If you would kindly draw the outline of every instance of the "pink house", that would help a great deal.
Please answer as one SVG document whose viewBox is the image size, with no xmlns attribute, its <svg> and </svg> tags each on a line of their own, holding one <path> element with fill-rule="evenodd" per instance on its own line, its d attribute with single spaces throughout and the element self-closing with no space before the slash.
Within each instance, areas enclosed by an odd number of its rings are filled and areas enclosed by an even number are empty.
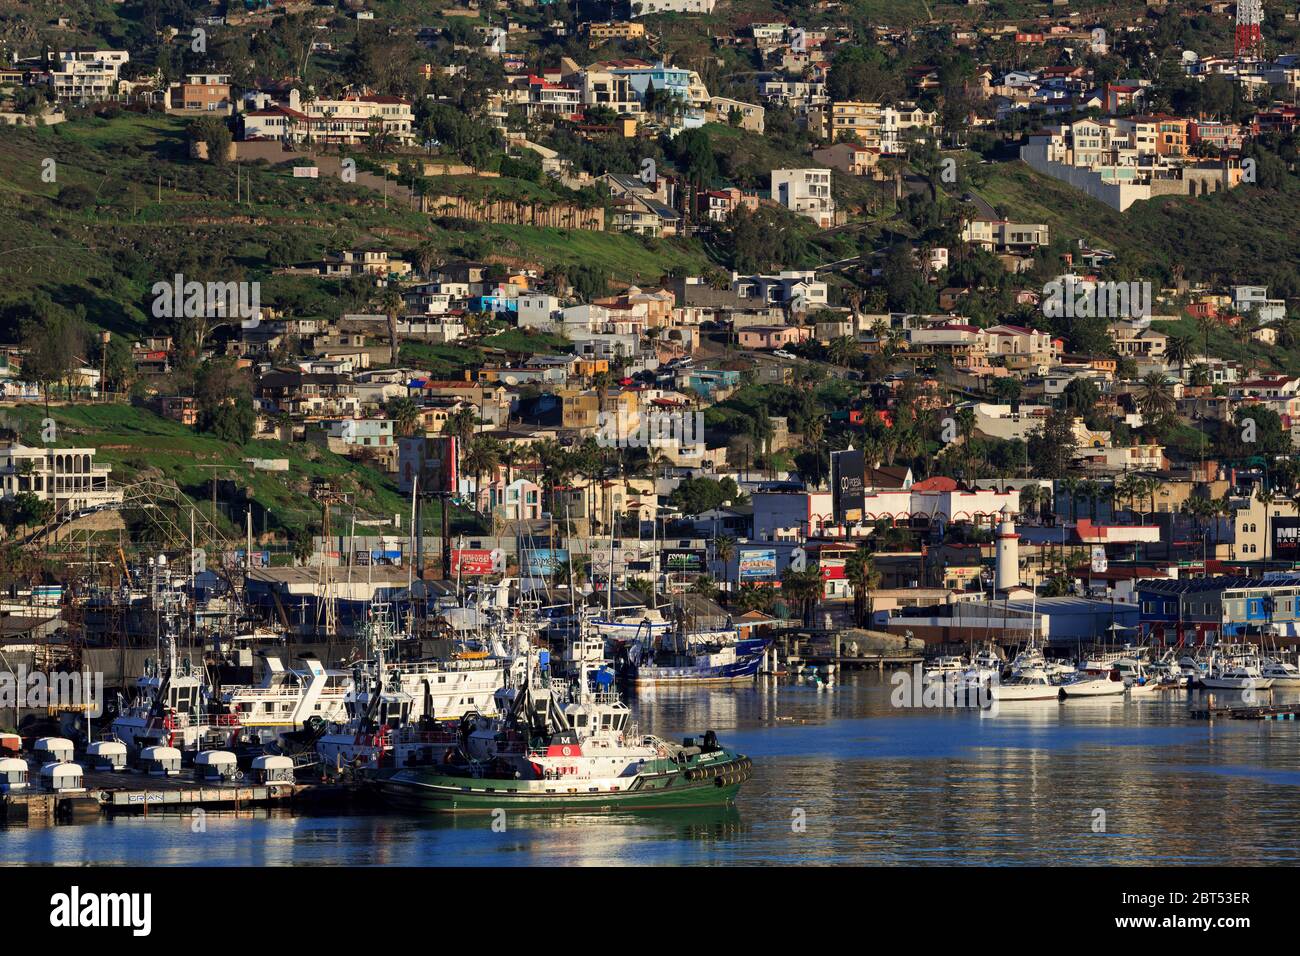
<svg viewBox="0 0 1300 956">
<path fill-rule="evenodd" d="M 738 337 L 741 348 L 758 349 L 779 349 L 808 340 L 812 334 L 812 329 L 806 327 L 786 326 L 751 326 L 739 330 Z"/>
</svg>

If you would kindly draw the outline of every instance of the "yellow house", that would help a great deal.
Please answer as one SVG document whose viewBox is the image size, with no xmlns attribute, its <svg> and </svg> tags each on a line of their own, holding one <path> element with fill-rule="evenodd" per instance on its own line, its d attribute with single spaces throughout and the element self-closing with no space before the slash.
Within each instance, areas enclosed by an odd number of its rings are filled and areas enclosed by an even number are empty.
<svg viewBox="0 0 1300 956">
<path fill-rule="evenodd" d="M 579 429 L 595 429 L 599 422 L 599 395 L 593 390 L 563 389 L 556 392 L 562 401 L 562 424 L 564 428 Z"/>
</svg>

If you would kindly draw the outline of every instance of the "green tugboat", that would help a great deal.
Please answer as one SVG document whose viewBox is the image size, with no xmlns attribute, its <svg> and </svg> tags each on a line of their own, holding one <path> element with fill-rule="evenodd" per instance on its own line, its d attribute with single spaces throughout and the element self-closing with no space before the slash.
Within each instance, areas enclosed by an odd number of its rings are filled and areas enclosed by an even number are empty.
<svg viewBox="0 0 1300 956">
<path fill-rule="evenodd" d="M 447 749 L 440 764 L 389 769 L 375 776 L 380 796 L 397 807 L 435 812 L 490 813 L 495 810 L 557 812 L 674 809 L 732 804 L 740 787 L 752 774 L 752 760 L 720 746 L 713 731 L 678 745 L 651 735 L 641 735 L 629 721 L 631 711 L 612 688 L 612 673 L 585 665 L 573 683 L 548 677 L 547 654 L 531 651 L 527 677 L 520 687 L 507 687 L 497 691 L 499 718 L 468 715 L 462 721 L 457 745 Z"/>
</svg>

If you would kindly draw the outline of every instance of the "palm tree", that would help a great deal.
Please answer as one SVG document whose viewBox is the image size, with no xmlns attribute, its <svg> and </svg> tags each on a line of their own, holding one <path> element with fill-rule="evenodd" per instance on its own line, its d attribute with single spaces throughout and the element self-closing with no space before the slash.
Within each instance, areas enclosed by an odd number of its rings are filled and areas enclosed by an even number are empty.
<svg viewBox="0 0 1300 956">
<path fill-rule="evenodd" d="M 723 580 L 730 592 L 729 569 L 729 563 L 735 552 L 736 540 L 732 537 L 724 535 L 717 538 L 715 542 L 715 552 L 717 559 L 723 564 Z"/>
<path fill-rule="evenodd" d="M 443 434 L 455 437 L 458 453 L 463 454 L 469 441 L 476 431 L 478 423 L 478 414 L 477 409 L 471 406 L 462 406 L 450 414 L 445 421 L 442 429 Z"/>
<path fill-rule="evenodd" d="M 417 248 L 415 258 L 416 264 L 420 271 L 421 275 L 427 278 L 434 267 L 441 262 L 441 252 L 432 242 L 424 242 Z"/>
<path fill-rule="evenodd" d="M 1071 520 L 1077 523 L 1077 499 L 1082 483 L 1081 479 L 1074 476 L 1068 476 L 1059 482 L 1062 489 L 1067 493 L 1070 512 Z"/>
<path fill-rule="evenodd" d="M 823 587 L 819 571 L 815 568 L 799 571 L 787 566 L 781 577 L 782 592 L 790 602 L 796 604 L 800 609 L 801 619 L 805 625 L 808 625 L 817 602 L 821 595 Z"/>
<path fill-rule="evenodd" d="M 814 483 L 820 487 L 822 475 L 822 449 L 825 432 L 824 420 L 819 416 L 813 416 L 806 421 L 803 427 L 804 445 L 814 458 Z"/>
<path fill-rule="evenodd" d="M 1174 334 L 1169 337 L 1166 346 L 1166 358 L 1170 361 L 1175 362 L 1179 365 L 1180 377 L 1185 374 L 1187 363 L 1195 356 L 1195 346 L 1192 337 L 1186 334 Z"/>
<path fill-rule="evenodd" d="M 514 467 L 524 460 L 524 449 L 519 445 L 512 442 L 504 442 L 500 451 L 500 461 L 506 468 L 506 485 L 512 484 L 514 476 Z"/>
<path fill-rule="evenodd" d="M 882 574 L 875 568 L 873 554 L 869 546 L 863 543 L 847 558 L 845 565 L 846 576 L 852 584 L 854 595 L 854 606 L 855 622 L 860 626 L 866 626 L 870 621 L 874 611 L 873 602 L 870 592 L 879 587 Z"/>
<path fill-rule="evenodd" d="M 399 359 L 397 341 L 397 320 L 404 307 L 404 302 L 399 292 L 392 288 L 387 288 L 380 297 L 379 306 L 386 316 L 387 320 L 390 349 L 389 364 L 397 365 Z"/>
<path fill-rule="evenodd" d="M 1043 488 L 1036 484 L 1029 484 L 1019 490 L 1018 496 L 1022 517 L 1036 516 L 1038 506 L 1043 496 Z"/>
<path fill-rule="evenodd" d="M 1090 516 L 1094 523 L 1097 519 L 1097 502 L 1102 493 L 1100 484 L 1097 481 L 1090 479 L 1083 481 L 1079 489 L 1081 497 L 1090 503 Z"/>
<path fill-rule="evenodd" d="M 1124 473 L 1113 483 L 1114 493 L 1117 498 L 1127 499 L 1130 515 L 1133 511 L 1133 504 L 1137 489 L 1138 477 L 1132 474 Z"/>
<path fill-rule="evenodd" d="M 420 421 L 420 412 L 419 407 L 410 397 L 397 397 L 392 399 L 387 403 L 386 412 L 393 421 L 396 429 L 401 436 L 409 436 L 413 434 Z"/>
<path fill-rule="evenodd" d="M 478 505 L 480 500 L 481 482 L 482 474 L 494 474 L 500 463 L 500 456 L 497 440 L 484 436 L 479 436 L 471 440 L 463 456 L 462 467 L 474 477 L 474 495 L 475 511 L 479 510 Z M 490 509 L 485 505 L 481 512 L 487 513 Z"/>
<path fill-rule="evenodd" d="M 832 340 L 827 347 L 827 356 L 832 363 L 842 366 L 850 367 L 859 354 L 860 348 L 855 338 L 851 336 L 843 336 Z"/>
<path fill-rule="evenodd" d="M 1152 422 L 1159 420 L 1172 411 L 1175 406 L 1175 400 L 1165 374 L 1153 370 L 1143 377 L 1141 381 L 1142 393 L 1139 399 L 1139 407 L 1146 419 Z"/>
</svg>

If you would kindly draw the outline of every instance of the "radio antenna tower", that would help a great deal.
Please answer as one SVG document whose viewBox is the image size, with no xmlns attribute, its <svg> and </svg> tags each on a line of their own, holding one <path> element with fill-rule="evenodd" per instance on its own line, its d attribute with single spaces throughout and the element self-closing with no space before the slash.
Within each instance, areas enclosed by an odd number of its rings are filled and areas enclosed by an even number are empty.
<svg viewBox="0 0 1300 956">
<path fill-rule="evenodd" d="M 1262 0 L 1238 0 L 1234 50 L 1236 57 L 1241 58 L 1250 55 L 1259 56 L 1262 52 L 1262 21 L 1263 17 Z"/>
</svg>

